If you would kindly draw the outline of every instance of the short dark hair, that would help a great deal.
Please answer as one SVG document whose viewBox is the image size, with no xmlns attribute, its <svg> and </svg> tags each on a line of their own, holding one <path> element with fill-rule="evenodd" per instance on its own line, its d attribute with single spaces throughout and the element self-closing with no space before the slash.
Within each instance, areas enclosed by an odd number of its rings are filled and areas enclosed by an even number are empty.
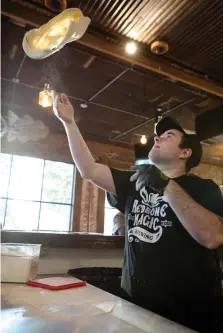
<svg viewBox="0 0 223 333">
<path fill-rule="evenodd" d="M 189 137 L 183 134 L 181 138 L 181 141 L 179 145 L 179 148 L 183 149 L 185 148 L 189 148 L 191 149 L 190 139 L 188 138 Z M 193 150 L 191 156 L 187 159 L 186 164 L 186 172 L 188 173 L 194 165 L 193 158 Z"/>
</svg>

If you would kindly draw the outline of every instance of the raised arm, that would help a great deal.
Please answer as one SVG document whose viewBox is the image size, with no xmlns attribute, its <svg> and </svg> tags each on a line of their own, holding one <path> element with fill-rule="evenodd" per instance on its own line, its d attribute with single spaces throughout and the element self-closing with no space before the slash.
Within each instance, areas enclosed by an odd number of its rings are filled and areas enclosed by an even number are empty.
<svg viewBox="0 0 223 333">
<path fill-rule="evenodd" d="M 88 180 L 105 190 L 114 194 L 115 194 L 115 187 L 111 172 L 109 167 L 95 162 L 92 155 L 87 146 L 77 126 L 75 119 L 77 120 L 78 116 L 75 113 L 73 108 L 68 98 L 65 94 L 59 94 L 52 90 L 53 102 L 53 110 L 56 116 L 60 119 L 64 126 L 68 139 L 70 149 L 74 162 L 80 173 L 83 178 Z"/>
</svg>

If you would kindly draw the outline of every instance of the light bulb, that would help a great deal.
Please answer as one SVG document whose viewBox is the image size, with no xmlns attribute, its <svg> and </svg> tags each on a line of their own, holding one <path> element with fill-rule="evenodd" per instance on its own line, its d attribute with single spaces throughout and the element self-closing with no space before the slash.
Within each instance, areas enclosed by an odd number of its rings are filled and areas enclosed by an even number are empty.
<svg viewBox="0 0 223 333">
<path fill-rule="evenodd" d="M 131 55 L 135 54 L 137 50 L 137 46 L 136 43 L 132 42 L 128 42 L 130 43 L 127 43 L 125 49 L 127 53 Z"/>
<path fill-rule="evenodd" d="M 50 104 L 49 99 L 47 95 L 44 95 L 42 99 L 42 105 L 43 107 L 47 107 L 51 105 Z"/>
<path fill-rule="evenodd" d="M 48 107 L 52 106 L 52 96 L 51 96 L 49 84 L 45 84 L 44 89 L 44 90 L 39 93 L 39 105 L 40 105 L 45 108 Z"/>
<path fill-rule="evenodd" d="M 140 140 L 141 144 L 146 144 L 147 143 L 147 139 L 146 135 L 142 135 L 141 139 Z"/>
</svg>

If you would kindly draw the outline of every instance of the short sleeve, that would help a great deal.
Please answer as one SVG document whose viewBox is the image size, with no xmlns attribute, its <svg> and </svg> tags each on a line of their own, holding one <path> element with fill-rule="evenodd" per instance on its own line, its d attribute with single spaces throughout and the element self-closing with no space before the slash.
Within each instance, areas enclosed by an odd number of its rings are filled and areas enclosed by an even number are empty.
<svg viewBox="0 0 223 333">
<path fill-rule="evenodd" d="M 107 197 L 109 204 L 113 207 L 117 209 L 124 214 L 125 212 L 125 205 L 127 196 L 128 196 L 131 184 L 130 179 L 132 172 L 130 171 L 121 170 L 113 168 L 110 168 L 115 186 L 116 191 L 116 195 L 115 195 L 111 193 L 107 192 Z"/>
<path fill-rule="evenodd" d="M 223 196 L 221 191 L 218 185 L 213 181 L 209 179 L 202 179 L 201 183 L 199 184 L 198 184 L 196 192 L 194 196 L 196 196 L 195 200 L 205 208 L 219 216 L 223 217 Z"/>
</svg>

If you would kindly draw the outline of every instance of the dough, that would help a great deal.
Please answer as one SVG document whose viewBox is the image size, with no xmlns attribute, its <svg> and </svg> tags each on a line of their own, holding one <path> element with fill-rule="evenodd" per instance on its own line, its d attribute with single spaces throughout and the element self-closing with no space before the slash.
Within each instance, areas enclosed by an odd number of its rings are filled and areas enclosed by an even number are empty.
<svg viewBox="0 0 223 333">
<path fill-rule="evenodd" d="M 70 8 L 65 10 L 61 13 L 42 26 L 38 29 L 33 29 L 27 32 L 24 37 L 22 46 L 27 56 L 33 59 L 43 59 L 48 57 L 62 48 L 68 43 L 72 42 L 79 39 L 83 36 L 87 29 L 91 21 L 89 17 L 84 17 L 81 10 L 74 8 Z"/>
</svg>

